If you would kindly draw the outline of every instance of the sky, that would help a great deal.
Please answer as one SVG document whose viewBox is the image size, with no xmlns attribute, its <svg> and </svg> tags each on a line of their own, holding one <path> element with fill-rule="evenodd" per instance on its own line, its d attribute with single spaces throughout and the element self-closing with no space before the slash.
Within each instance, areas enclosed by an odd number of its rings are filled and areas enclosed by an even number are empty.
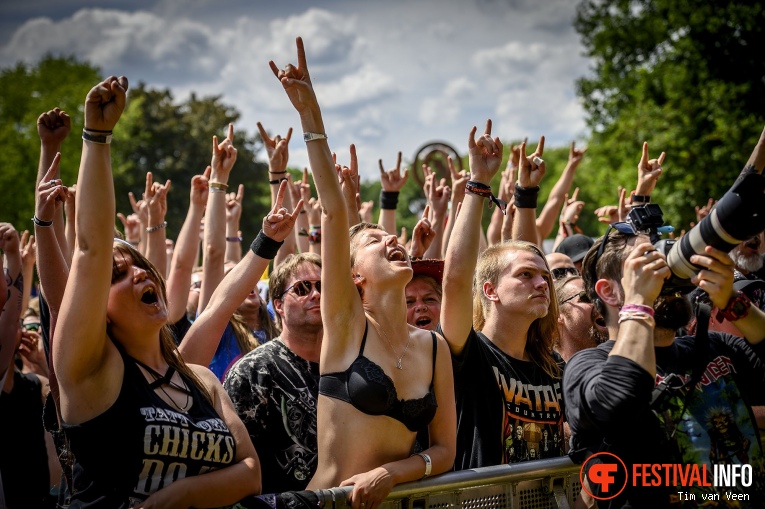
<svg viewBox="0 0 765 509">
<path fill-rule="evenodd" d="M 494 122 L 493 134 L 503 140 L 546 137 L 548 146 L 560 146 L 586 138 L 585 115 L 575 92 L 575 79 L 588 74 L 589 64 L 572 24 L 577 0 L 330 0 L 309 2 L 304 0 L 115 0 L 98 2 L 82 0 L 32 0 L 13 2 L 0 1 L 0 68 L 22 61 L 34 64 L 46 53 L 74 55 L 99 67 L 105 75 L 125 75 L 134 83 L 141 81 L 152 87 L 170 89 L 178 102 L 194 92 L 199 96 L 218 95 L 242 114 L 237 128 L 256 133 L 259 120 L 271 134 L 285 134 L 289 127 L 296 129 L 290 147 L 290 166 L 301 167 L 308 164 L 299 119 L 267 62 L 272 59 L 279 67 L 296 62 L 295 38 L 300 35 L 305 43 L 308 66 L 323 113 L 330 147 L 346 165 L 351 142 L 356 144 L 362 176 L 367 179 L 379 177 L 378 160 L 382 159 L 387 170 L 395 164 L 397 152 L 402 151 L 405 163 L 412 160 L 417 149 L 429 141 L 444 141 L 466 154 L 468 133 L 474 124 L 482 129 L 488 117 Z"/>
</svg>

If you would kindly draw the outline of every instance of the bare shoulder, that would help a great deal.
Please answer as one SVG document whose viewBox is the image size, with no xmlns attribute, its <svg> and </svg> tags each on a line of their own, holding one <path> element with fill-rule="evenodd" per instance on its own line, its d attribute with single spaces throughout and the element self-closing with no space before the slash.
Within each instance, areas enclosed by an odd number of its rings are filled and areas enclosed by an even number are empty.
<svg viewBox="0 0 765 509">
<path fill-rule="evenodd" d="M 220 382 L 216 376 L 208 367 L 197 364 L 187 363 L 187 365 L 200 379 L 207 387 L 209 389 L 213 389 L 217 385 L 221 385 Z"/>
</svg>

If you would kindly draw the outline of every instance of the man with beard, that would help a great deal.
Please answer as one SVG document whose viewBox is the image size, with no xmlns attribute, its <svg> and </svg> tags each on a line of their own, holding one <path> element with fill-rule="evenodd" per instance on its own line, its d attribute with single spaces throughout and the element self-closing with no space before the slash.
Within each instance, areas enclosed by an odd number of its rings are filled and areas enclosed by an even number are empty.
<svg viewBox="0 0 765 509">
<path fill-rule="evenodd" d="M 765 284 L 761 272 L 763 269 L 763 258 L 761 254 L 763 246 L 763 232 L 746 240 L 737 245 L 729 254 L 735 265 L 734 280 L 751 301 L 762 310 L 765 310 Z"/>
<path fill-rule="evenodd" d="M 760 389 L 765 383 L 765 314 L 733 291 L 733 261 L 723 252 L 708 246 L 703 255 L 693 255 L 690 261 L 704 268 L 691 281 L 708 292 L 713 305 L 723 310 L 747 339 L 709 331 L 706 347 L 694 336 L 675 337 L 675 330 L 685 325 L 691 317 L 690 304 L 684 296 L 659 296 L 665 279 L 671 274 L 664 257 L 657 251 L 647 236 L 634 234 L 622 223 L 615 223 L 596 243 L 584 259 L 583 270 L 585 292 L 606 320 L 610 340 L 593 349 L 582 350 L 571 358 L 564 375 L 564 394 L 567 418 L 572 432 L 572 449 L 575 459 L 582 460 L 592 454 L 607 450 L 622 459 L 632 477 L 633 464 L 670 464 L 687 463 L 706 464 L 707 471 L 712 472 L 710 438 L 713 434 L 708 417 L 710 408 L 725 409 L 751 446 L 748 452 L 753 471 L 753 483 L 748 489 L 753 496 L 765 490 L 765 459 L 751 415 L 751 405 L 765 404 L 765 395 Z M 616 498 L 598 503 L 600 507 L 667 507 L 679 491 L 691 491 L 704 488 L 681 486 L 644 486 L 636 477 Z M 615 495 L 614 485 L 599 485 L 597 473 L 592 468 L 602 456 L 586 464 L 589 489 L 595 496 L 607 497 Z M 669 388 L 665 403 L 651 405 L 654 387 L 663 381 Z M 704 367 L 704 375 L 691 388 L 687 386 L 699 364 Z M 703 498 L 696 492 L 696 501 Z"/>
<path fill-rule="evenodd" d="M 320 312 L 320 294 L 321 258 L 315 253 L 301 253 L 287 258 L 270 274 L 269 289 L 281 335 L 243 356 L 228 372 L 224 385 L 249 433 L 261 459 L 263 493 L 277 493 L 304 490 L 315 472 L 317 464 L 317 406 L 319 371 L 318 367 L 322 336 L 322 322 Z"/>
<path fill-rule="evenodd" d="M 584 285 L 582 277 L 578 275 L 569 276 L 560 279 L 556 279 L 554 283 L 559 306 L 558 327 L 559 335 L 553 345 L 555 349 L 566 362 L 577 352 L 586 348 L 593 348 L 608 340 L 608 332 L 604 319 L 587 297 L 587 294 L 583 291 Z"/>
</svg>

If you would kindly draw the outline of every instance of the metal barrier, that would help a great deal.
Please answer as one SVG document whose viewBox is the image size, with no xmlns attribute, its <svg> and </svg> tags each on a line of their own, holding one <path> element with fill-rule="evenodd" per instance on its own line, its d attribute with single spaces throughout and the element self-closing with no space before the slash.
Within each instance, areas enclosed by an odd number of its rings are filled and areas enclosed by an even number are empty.
<svg viewBox="0 0 765 509">
<path fill-rule="evenodd" d="M 581 489 L 579 477 L 580 466 L 575 464 L 567 457 L 561 457 L 513 464 L 480 468 L 447 473 L 420 481 L 396 485 L 382 505 L 382 509 L 571 509 Z M 346 499 L 353 487 L 317 490 L 321 507 L 325 509 L 342 509 L 350 507 Z"/>
</svg>

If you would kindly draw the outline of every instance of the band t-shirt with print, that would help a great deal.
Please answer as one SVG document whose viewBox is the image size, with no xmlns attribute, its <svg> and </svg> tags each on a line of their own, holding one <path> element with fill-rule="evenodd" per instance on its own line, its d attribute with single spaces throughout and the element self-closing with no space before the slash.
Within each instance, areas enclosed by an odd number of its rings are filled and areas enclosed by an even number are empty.
<svg viewBox="0 0 765 509">
<path fill-rule="evenodd" d="M 290 350 L 280 338 L 275 338 L 245 355 L 229 370 L 224 385 L 251 437 L 259 456 L 261 465 L 263 494 L 305 490 L 317 467 L 317 404 L 319 373 L 318 363 L 307 361 Z"/>
<path fill-rule="evenodd" d="M 455 470 L 459 470 L 561 456 L 564 452 L 563 441 L 563 421 L 564 411 L 561 378 L 550 377 L 536 364 L 512 358 L 494 345 L 484 334 L 472 329 L 461 355 L 452 357 L 458 422 Z M 563 360 L 555 354 L 556 360 L 562 368 Z"/>
</svg>

